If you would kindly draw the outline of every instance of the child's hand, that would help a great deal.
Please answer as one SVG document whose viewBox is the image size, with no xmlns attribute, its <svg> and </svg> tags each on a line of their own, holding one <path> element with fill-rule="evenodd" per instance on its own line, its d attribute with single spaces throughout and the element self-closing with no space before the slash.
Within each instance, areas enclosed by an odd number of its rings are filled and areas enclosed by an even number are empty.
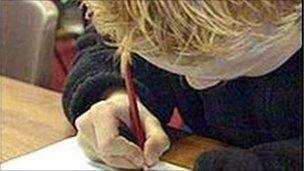
<svg viewBox="0 0 304 171">
<path fill-rule="evenodd" d="M 85 113 L 76 120 L 76 126 L 78 130 L 77 138 L 80 144 L 89 158 L 96 161 L 101 161 L 112 167 L 121 168 L 141 168 L 145 165 L 151 166 L 157 162 L 159 158 L 170 146 L 170 142 L 168 137 L 162 128 L 158 120 L 139 102 L 138 103 L 139 111 L 143 128 L 144 128 L 146 136 L 146 141 L 144 147 L 144 151 L 138 146 L 124 137 L 120 135 L 118 128 L 121 121 L 130 127 L 129 108 L 127 94 L 124 92 L 118 92 L 111 95 L 107 100 L 99 102 L 94 105 Z"/>
</svg>

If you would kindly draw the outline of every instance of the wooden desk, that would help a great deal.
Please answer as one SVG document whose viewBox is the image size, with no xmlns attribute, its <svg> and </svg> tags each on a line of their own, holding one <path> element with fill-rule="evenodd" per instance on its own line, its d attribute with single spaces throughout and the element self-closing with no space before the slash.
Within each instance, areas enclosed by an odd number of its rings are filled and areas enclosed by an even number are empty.
<svg viewBox="0 0 304 171">
<path fill-rule="evenodd" d="M 4 77 L 1 77 L 1 119 L 1 162 L 17 157 L 36 150 L 66 138 L 73 136 L 75 132 L 66 119 L 61 108 L 61 95 L 57 93 L 28 84 Z"/>
<path fill-rule="evenodd" d="M 61 95 L 58 93 L 21 82 L 11 79 L 5 77 L 1 77 L 1 103 L 1 118 L 1 162 L 14 158 L 39 149 L 71 136 L 75 135 L 75 131 L 64 116 L 61 105 Z M 200 153 L 208 150 L 225 146 L 223 143 L 209 139 L 193 136 L 189 136 L 174 142 L 169 152 L 164 155 L 162 159 L 175 164 L 189 168 L 192 168 L 194 161 Z"/>
</svg>

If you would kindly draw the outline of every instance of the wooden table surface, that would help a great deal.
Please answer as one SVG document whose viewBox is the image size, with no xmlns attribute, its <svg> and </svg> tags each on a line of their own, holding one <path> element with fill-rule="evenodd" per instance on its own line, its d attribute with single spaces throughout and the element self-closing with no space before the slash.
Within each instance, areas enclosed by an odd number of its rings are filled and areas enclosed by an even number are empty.
<svg viewBox="0 0 304 171">
<path fill-rule="evenodd" d="M 64 139 L 75 135 L 75 131 L 64 116 L 61 105 L 61 94 L 35 86 L 8 78 L 2 76 L 1 79 L 1 157 L 1 163 L 14 158 L 37 150 Z M 170 150 L 161 158 L 166 161 L 189 168 L 192 168 L 194 162 L 198 155 L 205 151 L 226 146 L 225 144 L 211 139 L 194 136 L 188 136 L 174 142 Z"/>
</svg>

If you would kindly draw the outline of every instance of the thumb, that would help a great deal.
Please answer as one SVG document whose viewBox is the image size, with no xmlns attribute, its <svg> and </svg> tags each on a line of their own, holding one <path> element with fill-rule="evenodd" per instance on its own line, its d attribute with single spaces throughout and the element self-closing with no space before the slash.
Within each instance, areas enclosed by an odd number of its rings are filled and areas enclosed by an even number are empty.
<svg viewBox="0 0 304 171">
<path fill-rule="evenodd" d="M 155 117 L 151 115 L 151 117 L 146 117 L 144 120 L 144 124 L 146 135 L 146 141 L 144 145 L 144 157 L 145 163 L 149 166 L 155 165 L 159 160 L 159 158 L 164 152 L 168 150 L 170 146 L 170 142 L 168 137 L 161 126 L 159 122 Z"/>
</svg>

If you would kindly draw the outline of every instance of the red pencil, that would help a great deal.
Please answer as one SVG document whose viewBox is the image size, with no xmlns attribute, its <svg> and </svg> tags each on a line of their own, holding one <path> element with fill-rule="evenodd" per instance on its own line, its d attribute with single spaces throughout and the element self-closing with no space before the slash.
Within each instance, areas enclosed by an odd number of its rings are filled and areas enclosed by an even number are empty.
<svg viewBox="0 0 304 171">
<path fill-rule="evenodd" d="M 128 64 L 126 68 L 125 78 L 125 82 L 128 96 L 129 104 L 130 118 L 133 129 L 134 132 L 137 139 L 137 143 L 143 150 L 145 139 L 145 135 L 144 130 L 142 127 L 141 121 L 140 120 L 138 108 L 136 98 L 136 93 L 133 79 L 133 75 L 132 73 L 130 64 Z"/>
</svg>

